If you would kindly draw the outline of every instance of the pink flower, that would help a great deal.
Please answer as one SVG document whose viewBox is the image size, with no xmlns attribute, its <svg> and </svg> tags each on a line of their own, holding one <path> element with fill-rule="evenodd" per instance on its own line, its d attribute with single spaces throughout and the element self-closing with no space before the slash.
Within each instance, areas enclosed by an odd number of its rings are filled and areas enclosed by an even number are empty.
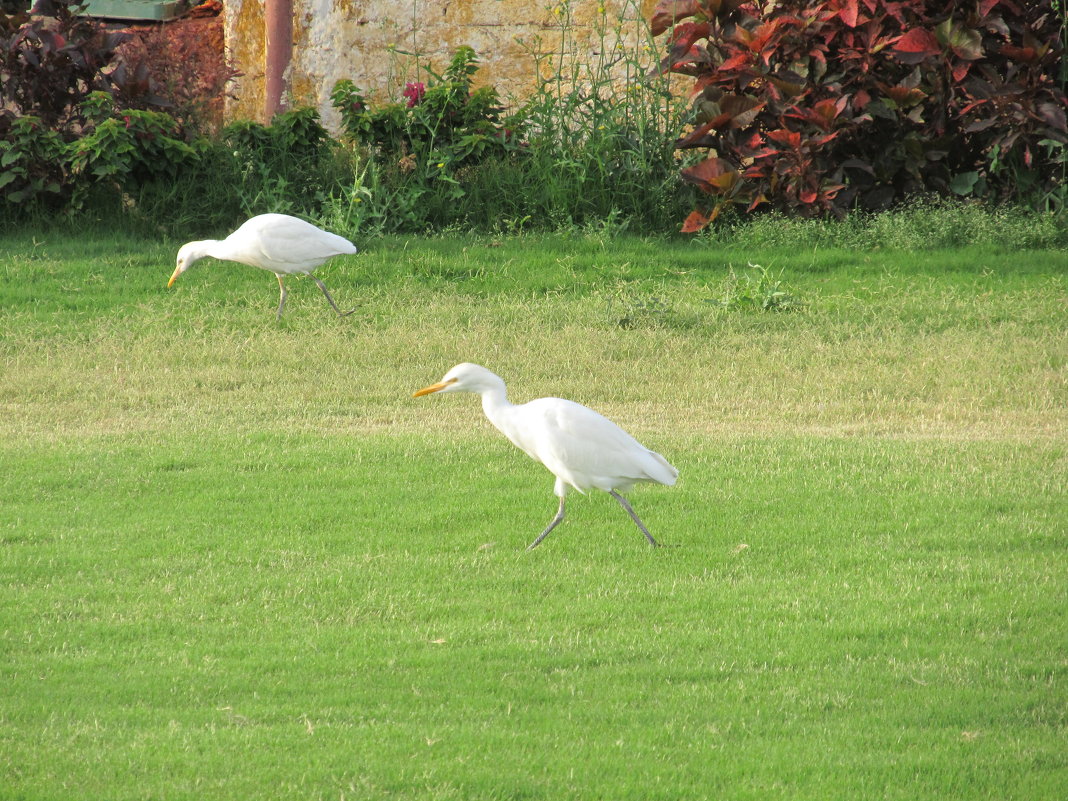
<svg viewBox="0 0 1068 801">
<path fill-rule="evenodd" d="M 412 83 L 407 83 L 402 94 L 407 100 L 407 107 L 412 108 L 420 102 L 425 94 L 426 88 L 422 82 L 418 82 Z"/>
</svg>

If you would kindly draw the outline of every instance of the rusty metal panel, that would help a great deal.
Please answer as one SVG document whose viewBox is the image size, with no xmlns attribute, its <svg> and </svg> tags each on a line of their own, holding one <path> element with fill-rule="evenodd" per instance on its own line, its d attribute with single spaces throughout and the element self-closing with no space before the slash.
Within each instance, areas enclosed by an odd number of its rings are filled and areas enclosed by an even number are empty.
<svg viewBox="0 0 1068 801">
<path fill-rule="evenodd" d="M 164 21 L 176 18 L 186 11 L 186 6 L 183 0 L 88 0 L 79 13 L 83 15 L 96 18 L 144 21 Z"/>
</svg>

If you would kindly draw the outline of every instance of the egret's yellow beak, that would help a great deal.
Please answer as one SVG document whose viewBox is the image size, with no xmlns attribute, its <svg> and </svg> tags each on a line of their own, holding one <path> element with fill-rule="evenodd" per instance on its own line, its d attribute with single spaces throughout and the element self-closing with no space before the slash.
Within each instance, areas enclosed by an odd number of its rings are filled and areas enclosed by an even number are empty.
<svg viewBox="0 0 1068 801">
<path fill-rule="evenodd" d="M 413 393 L 413 397 L 419 397 L 443 390 L 457 381 L 456 377 L 445 381 L 439 382 L 423 388 Z"/>
<path fill-rule="evenodd" d="M 176 268 L 169 280 L 167 285 L 169 289 L 177 279 L 181 272 L 180 268 Z"/>
</svg>

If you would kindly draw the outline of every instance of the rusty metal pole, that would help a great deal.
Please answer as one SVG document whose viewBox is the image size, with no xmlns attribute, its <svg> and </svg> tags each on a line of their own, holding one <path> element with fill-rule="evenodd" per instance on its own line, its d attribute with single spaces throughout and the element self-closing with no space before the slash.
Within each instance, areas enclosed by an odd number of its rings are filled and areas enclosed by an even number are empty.
<svg viewBox="0 0 1068 801">
<path fill-rule="evenodd" d="M 292 52 L 292 0 L 265 0 L 266 69 L 265 82 L 265 103 L 264 112 L 268 125 L 275 114 L 284 109 L 285 85 L 285 75 L 290 63 Z"/>
</svg>

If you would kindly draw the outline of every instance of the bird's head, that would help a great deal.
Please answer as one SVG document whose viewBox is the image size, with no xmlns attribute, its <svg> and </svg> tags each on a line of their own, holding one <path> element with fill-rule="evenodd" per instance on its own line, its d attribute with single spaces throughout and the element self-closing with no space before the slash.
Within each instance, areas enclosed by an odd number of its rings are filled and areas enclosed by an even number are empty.
<svg viewBox="0 0 1068 801">
<path fill-rule="evenodd" d="M 172 286 L 179 276 L 187 270 L 196 262 L 200 260 L 205 254 L 200 242 L 191 242 L 182 246 L 178 252 L 176 262 L 176 267 L 168 282 L 168 288 Z"/>
<path fill-rule="evenodd" d="M 465 391 L 477 393 L 496 387 L 503 387 L 502 379 L 487 369 L 478 365 L 470 363 L 461 363 L 449 370 L 439 382 L 423 388 L 413 393 L 413 397 L 418 397 L 438 392 L 444 392 Z"/>
</svg>

